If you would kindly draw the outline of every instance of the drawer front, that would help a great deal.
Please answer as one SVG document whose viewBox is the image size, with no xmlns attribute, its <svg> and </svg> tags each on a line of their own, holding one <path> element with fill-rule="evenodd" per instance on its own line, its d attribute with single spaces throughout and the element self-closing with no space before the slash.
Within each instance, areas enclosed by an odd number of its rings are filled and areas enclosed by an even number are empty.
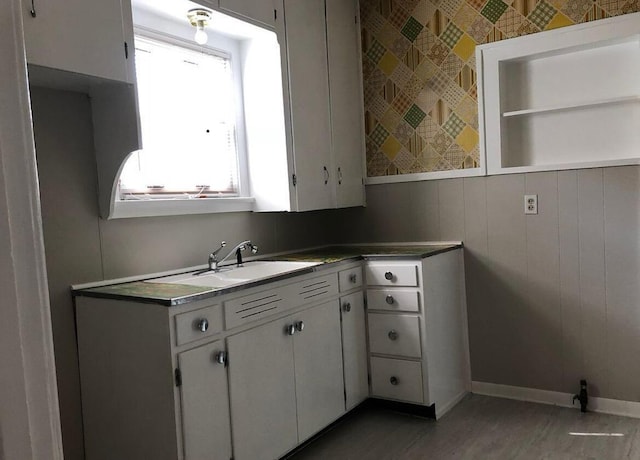
<svg viewBox="0 0 640 460">
<path fill-rule="evenodd" d="M 363 282 L 363 277 L 362 266 L 352 268 L 338 272 L 339 284 L 339 291 L 342 292 L 348 291 L 362 286 Z"/>
<path fill-rule="evenodd" d="M 378 397 L 422 404 L 424 402 L 423 395 L 423 384 L 421 363 L 419 362 L 376 357 L 372 357 L 370 362 L 371 366 L 371 387 L 373 396 Z"/>
<path fill-rule="evenodd" d="M 368 308 L 372 310 L 401 311 L 420 312 L 420 297 L 419 290 L 415 289 L 367 289 L 367 296 Z"/>
<path fill-rule="evenodd" d="M 411 287 L 418 286 L 418 268 L 416 264 L 396 264 L 374 263 L 369 263 L 366 267 L 366 274 L 367 284 L 373 286 L 406 286 Z"/>
<path fill-rule="evenodd" d="M 176 344 L 180 345 L 194 341 L 199 339 L 217 334 L 223 330 L 222 305 L 212 306 L 176 315 L 175 319 L 176 331 Z"/>
<path fill-rule="evenodd" d="M 336 274 L 332 274 L 318 277 L 299 282 L 294 284 L 289 287 L 292 293 L 293 303 L 297 306 L 318 302 L 332 297 L 338 295 L 338 282 Z"/>
<path fill-rule="evenodd" d="M 254 321 L 261 319 L 279 312 L 288 304 L 286 296 L 286 289 L 282 288 L 268 289 L 263 291 L 231 300 L 225 302 L 225 308 L 226 328 L 229 329 Z"/>
<path fill-rule="evenodd" d="M 369 327 L 369 332 L 370 352 L 376 354 L 383 354 L 416 358 L 421 357 L 421 348 L 419 318 L 416 316 L 380 314 L 371 313 L 368 315 Z"/>
</svg>

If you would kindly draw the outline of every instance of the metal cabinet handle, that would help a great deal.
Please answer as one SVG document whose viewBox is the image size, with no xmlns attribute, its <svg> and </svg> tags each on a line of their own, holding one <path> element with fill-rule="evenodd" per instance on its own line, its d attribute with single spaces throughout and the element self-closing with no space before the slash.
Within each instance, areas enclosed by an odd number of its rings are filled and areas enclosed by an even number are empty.
<svg viewBox="0 0 640 460">
<path fill-rule="evenodd" d="M 35 0 L 31 0 L 31 6 L 30 13 L 33 18 L 37 17 L 36 16 L 35 4 Z"/>
<path fill-rule="evenodd" d="M 225 365 L 226 367 L 227 361 L 227 353 L 224 351 L 220 351 L 214 355 L 214 359 L 218 364 Z"/>
<path fill-rule="evenodd" d="M 343 308 L 342 308 L 344 312 L 350 312 L 351 310 L 351 304 L 349 302 L 345 302 L 343 305 Z"/>
<path fill-rule="evenodd" d="M 391 281 L 393 278 L 393 273 L 389 271 L 387 271 L 384 276 L 386 280 L 387 280 Z"/>
<path fill-rule="evenodd" d="M 399 383 L 399 379 L 397 377 L 393 376 L 389 378 L 391 379 L 389 380 L 392 385 L 397 386 Z"/>
<path fill-rule="evenodd" d="M 305 326 L 303 321 L 297 321 L 295 324 L 295 329 L 297 332 L 301 332 L 303 331 Z"/>
<path fill-rule="evenodd" d="M 399 336 L 399 334 L 394 330 L 390 330 L 388 334 L 388 338 L 393 341 L 397 340 Z"/>
<path fill-rule="evenodd" d="M 327 185 L 330 177 L 329 172 L 326 166 L 323 167 L 325 177 L 324 184 Z"/>
<path fill-rule="evenodd" d="M 385 299 L 386 303 L 390 305 L 393 305 L 395 301 L 394 297 L 391 295 L 387 295 Z"/>
<path fill-rule="evenodd" d="M 341 167 L 338 167 L 337 172 L 338 170 L 338 184 L 341 185 L 342 183 L 343 176 L 342 175 Z"/>
<path fill-rule="evenodd" d="M 296 332 L 296 327 L 294 324 L 290 324 L 285 326 L 285 333 L 290 336 L 293 336 Z"/>
<path fill-rule="evenodd" d="M 209 327 L 209 323 L 207 319 L 203 318 L 196 321 L 195 328 L 199 331 L 203 333 L 207 331 Z"/>
<path fill-rule="evenodd" d="M 349 275 L 349 281 L 354 284 L 357 282 L 357 275 L 354 273 Z"/>
</svg>

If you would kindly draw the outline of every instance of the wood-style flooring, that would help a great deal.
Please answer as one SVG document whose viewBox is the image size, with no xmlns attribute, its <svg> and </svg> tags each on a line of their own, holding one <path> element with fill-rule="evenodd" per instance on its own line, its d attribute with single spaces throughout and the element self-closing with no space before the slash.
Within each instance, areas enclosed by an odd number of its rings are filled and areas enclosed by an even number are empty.
<svg viewBox="0 0 640 460">
<path fill-rule="evenodd" d="M 437 421 L 377 408 L 363 408 L 339 422 L 331 429 L 289 458 L 297 460 L 328 459 L 334 460 L 353 459 L 397 460 L 442 459 L 551 459 L 555 460 L 584 459 L 629 459 L 640 460 L 640 419 L 592 413 L 583 414 L 578 410 L 476 395 L 470 395 L 447 414 Z"/>
</svg>

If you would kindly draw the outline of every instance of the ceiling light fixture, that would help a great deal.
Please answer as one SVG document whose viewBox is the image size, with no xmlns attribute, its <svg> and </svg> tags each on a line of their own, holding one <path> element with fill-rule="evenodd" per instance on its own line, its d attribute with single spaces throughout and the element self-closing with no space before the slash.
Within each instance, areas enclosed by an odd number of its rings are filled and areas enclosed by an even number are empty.
<svg viewBox="0 0 640 460">
<path fill-rule="evenodd" d="M 195 8 L 187 11 L 187 17 L 191 25 L 197 29 L 194 36 L 194 39 L 198 44 L 203 45 L 207 43 L 208 38 L 207 34 L 204 29 L 208 25 L 212 18 L 212 11 L 202 8 Z"/>
</svg>

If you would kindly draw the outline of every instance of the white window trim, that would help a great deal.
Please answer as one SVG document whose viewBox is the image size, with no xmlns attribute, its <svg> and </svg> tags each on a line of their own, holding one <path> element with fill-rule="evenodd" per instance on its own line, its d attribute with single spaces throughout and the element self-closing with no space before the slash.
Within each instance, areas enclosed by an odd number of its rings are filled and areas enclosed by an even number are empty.
<svg viewBox="0 0 640 460">
<path fill-rule="evenodd" d="M 239 197 L 184 199 L 167 199 L 155 198 L 151 200 L 122 200 L 116 199 L 110 219 L 163 216 L 253 211 L 255 200 L 250 194 L 247 147 L 244 117 L 244 107 L 242 83 L 242 68 L 240 64 L 240 56 L 231 52 L 222 50 L 210 45 L 205 45 L 207 53 L 229 59 L 231 63 L 231 68 L 236 96 L 236 130 L 238 134 L 236 140 L 238 152 L 238 183 Z M 134 26 L 134 34 L 193 50 L 200 51 L 203 47 L 182 38 L 142 26 Z"/>
</svg>

